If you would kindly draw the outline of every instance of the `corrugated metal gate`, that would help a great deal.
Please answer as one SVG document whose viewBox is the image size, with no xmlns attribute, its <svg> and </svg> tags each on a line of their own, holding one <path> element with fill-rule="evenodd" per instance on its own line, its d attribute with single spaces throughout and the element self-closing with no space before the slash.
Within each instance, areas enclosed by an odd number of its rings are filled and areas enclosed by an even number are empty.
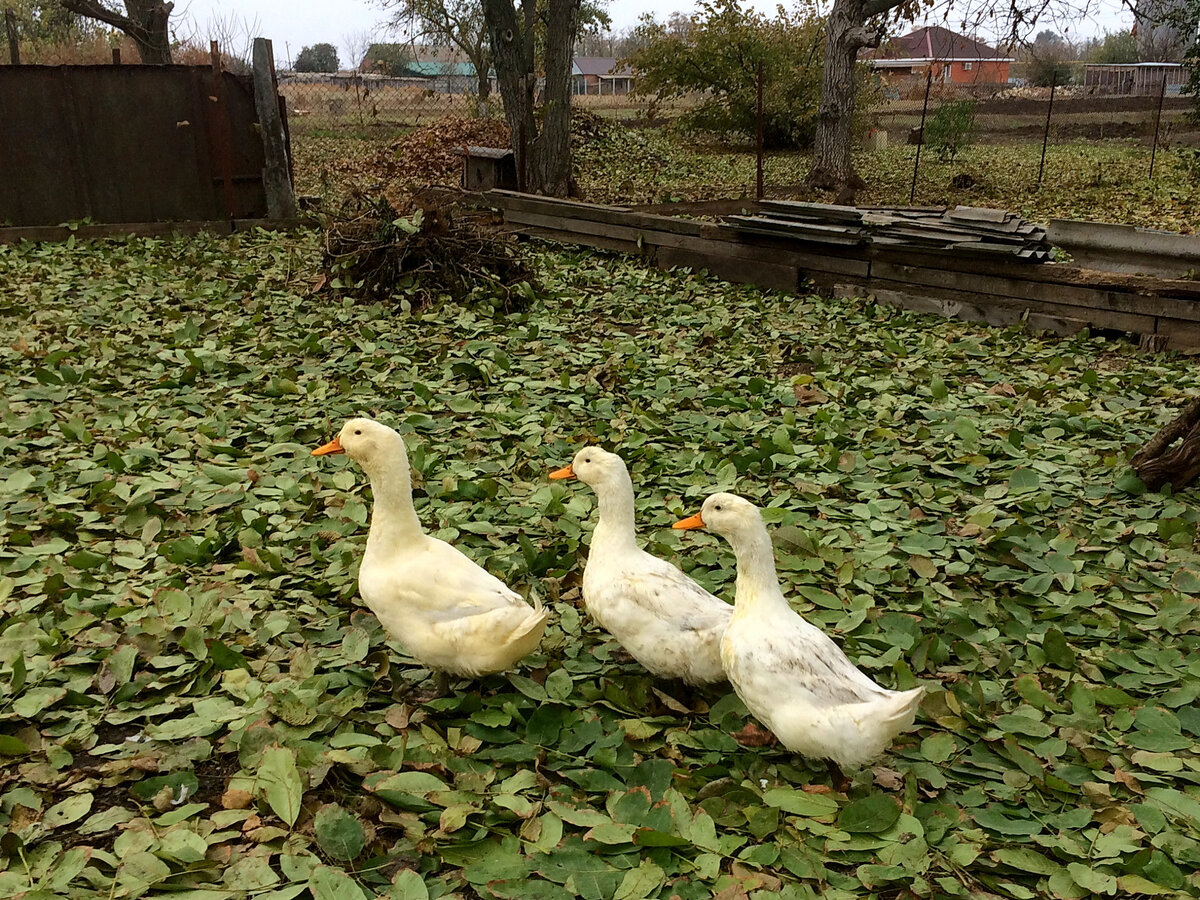
<svg viewBox="0 0 1200 900">
<path fill-rule="evenodd" d="M 139 223 L 264 217 L 267 211 L 262 178 L 264 158 L 250 79 L 200 66 L 92 66 L 0 66 L 0 226 L 53 225 L 87 218 L 100 223 Z"/>
</svg>

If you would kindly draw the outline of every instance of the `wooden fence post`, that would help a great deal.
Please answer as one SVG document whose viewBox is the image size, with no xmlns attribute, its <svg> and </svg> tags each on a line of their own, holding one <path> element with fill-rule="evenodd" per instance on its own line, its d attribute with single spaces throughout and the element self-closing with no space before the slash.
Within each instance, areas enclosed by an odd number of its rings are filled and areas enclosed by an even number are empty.
<svg viewBox="0 0 1200 900">
<path fill-rule="evenodd" d="M 1160 87 L 1160 91 L 1155 119 L 1155 124 L 1149 173 L 1149 178 L 1153 179 L 1160 128 L 1162 111 L 1165 97 L 1167 78 L 1166 72 L 1164 72 L 1162 81 Z"/>
<path fill-rule="evenodd" d="M 1039 169 L 1037 182 L 1039 189 L 1042 183 L 1044 170 L 1044 165 L 1049 135 L 1051 124 L 1051 120 L 1057 81 L 1057 70 L 1052 71 L 1052 82 L 1047 111 Z"/>
<path fill-rule="evenodd" d="M 919 129 L 919 136 L 915 158 L 913 173 L 910 191 L 910 204 L 914 203 L 922 148 L 924 143 L 924 130 L 926 123 L 927 112 L 932 80 L 932 62 L 928 71 L 920 124 Z"/>
<path fill-rule="evenodd" d="M 15 13 L 12 9 L 5 9 L 4 14 L 7 37 L 9 47 L 10 63 L 13 65 L 20 65 L 19 42 Z"/>
<path fill-rule="evenodd" d="M 253 65 L 252 74 L 256 110 L 258 115 L 265 154 L 263 177 L 268 209 L 268 217 L 272 219 L 291 219 L 297 216 L 296 203 L 290 179 L 287 144 L 277 100 L 275 76 L 270 41 L 264 38 L 255 38 L 253 46 Z"/>
<path fill-rule="evenodd" d="M 764 69 L 763 64 L 760 60 L 757 65 L 756 80 L 756 199 L 762 200 L 764 196 L 764 116 L 763 103 Z"/>
</svg>

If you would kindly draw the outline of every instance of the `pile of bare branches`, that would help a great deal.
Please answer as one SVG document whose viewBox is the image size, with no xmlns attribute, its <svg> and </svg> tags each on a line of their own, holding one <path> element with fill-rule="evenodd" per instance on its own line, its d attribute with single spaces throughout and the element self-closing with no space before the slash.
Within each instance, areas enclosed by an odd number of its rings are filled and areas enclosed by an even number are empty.
<svg viewBox="0 0 1200 900">
<path fill-rule="evenodd" d="M 387 198 L 359 195 L 350 199 L 342 210 L 327 217 L 325 224 L 325 278 L 321 283 L 371 302 L 395 302 L 407 309 L 420 310 L 447 293 L 459 300 L 497 307 L 505 313 L 521 308 L 535 295 L 534 273 L 515 237 L 498 229 L 493 213 L 457 209 L 447 200 L 414 199 L 409 209 L 397 210 Z"/>
</svg>

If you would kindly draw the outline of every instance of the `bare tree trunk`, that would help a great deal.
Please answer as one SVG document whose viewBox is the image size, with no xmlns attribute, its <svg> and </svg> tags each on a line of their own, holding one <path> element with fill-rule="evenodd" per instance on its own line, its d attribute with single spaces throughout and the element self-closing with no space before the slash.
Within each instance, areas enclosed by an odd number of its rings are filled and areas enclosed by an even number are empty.
<svg viewBox="0 0 1200 900">
<path fill-rule="evenodd" d="M 899 0 L 835 0 L 826 22 L 826 44 L 821 96 L 812 167 L 805 181 L 811 187 L 838 192 L 860 188 L 866 185 L 854 170 L 851 159 L 852 126 L 855 108 L 855 69 L 859 49 L 870 46 L 878 46 L 881 36 L 878 30 L 866 27 L 867 20 L 901 4 Z"/>
<path fill-rule="evenodd" d="M 570 192 L 571 170 L 570 143 L 572 54 L 578 30 L 580 0 L 549 0 L 545 49 L 545 85 L 542 110 L 542 128 L 534 147 L 534 172 L 541 192 L 554 196 L 567 196 Z"/>
<path fill-rule="evenodd" d="M 520 17 L 512 0 L 483 0 L 485 17 L 491 39 L 493 57 L 506 118 L 511 131 L 519 180 L 529 192 L 565 197 L 570 186 L 570 89 L 571 55 L 577 30 L 580 0 L 548 0 L 546 15 L 545 56 L 545 89 L 540 117 L 535 109 L 536 71 L 535 67 L 536 15 L 535 0 L 522 0 Z"/>
<path fill-rule="evenodd" d="M 477 116 L 484 117 L 487 113 L 487 104 L 490 94 L 489 62 L 485 54 L 481 52 L 471 59 L 476 71 L 477 84 L 476 95 Z"/>
<path fill-rule="evenodd" d="M 102 22 L 125 33 L 135 42 L 142 63 L 150 65 L 171 64 L 172 54 L 169 33 L 169 19 L 175 4 L 161 0 L 124 0 L 125 16 L 100 0 L 60 0 L 61 5 L 68 11 Z"/>
</svg>

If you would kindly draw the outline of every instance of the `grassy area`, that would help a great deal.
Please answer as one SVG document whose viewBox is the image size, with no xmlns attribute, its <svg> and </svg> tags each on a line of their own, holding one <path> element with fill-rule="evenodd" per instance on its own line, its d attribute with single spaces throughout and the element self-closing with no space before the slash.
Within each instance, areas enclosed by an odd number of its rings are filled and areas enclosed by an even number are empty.
<svg viewBox="0 0 1200 900">
<path fill-rule="evenodd" d="M 927 148 L 922 154 L 915 199 L 916 204 L 957 204 L 1006 208 L 1042 222 L 1052 217 L 1080 218 L 1184 231 L 1200 228 L 1200 180 L 1195 173 L 1192 150 L 1159 150 L 1154 179 L 1149 179 L 1150 149 L 1124 142 L 1072 142 L 1048 147 L 1042 186 L 1037 182 L 1041 145 L 979 145 L 962 152 L 954 163 L 944 162 Z M 637 131 L 583 148 L 578 155 L 579 180 L 585 196 L 598 202 L 650 202 L 754 196 L 755 160 L 752 150 L 692 145 L 664 131 Z M 857 152 L 854 163 L 869 185 L 856 199 L 861 204 L 908 204 L 916 147 L 892 145 L 882 152 Z M 769 196 L 805 196 L 798 188 L 808 170 L 809 158 L 805 153 L 769 153 L 765 161 L 764 180 Z M 952 180 L 959 175 L 971 176 L 970 187 L 953 187 Z"/>
<path fill-rule="evenodd" d="M 778 296 L 595 255 L 544 252 L 539 261 L 544 292 L 528 311 L 499 319 L 451 300 L 419 317 L 308 292 L 319 265 L 316 235 L 249 235 L 0 248 L 4 314 L 0 556 L 0 894 L 11 896 L 230 898 L 747 898 L 1197 896 L 1200 861 L 1200 756 L 1197 509 L 1188 499 L 1136 493 L 1122 462 L 1200 383 L 1194 364 L 1080 336 L 1064 342 L 854 303 Z M 584 616 L 577 591 L 594 510 L 589 490 L 546 480 L 587 439 L 621 450 L 632 466 L 644 541 L 729 598 L 734 564 L 727 545 L 667 527 L 714 490 L 732 488 L 767 505 L 783 581 L 798 610 L 833 634 L 863 669 L 888 686 L 929 688 L 918 729 L 840 794 L 820 767 L 773 748 L 743 748 L 730 736 L 746 723 L 742 705 L 722 689 L 696 695 L 651 679 Z M 308 456 L 351 415 L 370 412 L 408 433 L 421 520 L 554 613 L 543 646 L 518 669 L 415 707 L 403 691 L 424 678 L 358 602 L 355 575 L 371 501 L 353 464 Z"/>
</svg>

